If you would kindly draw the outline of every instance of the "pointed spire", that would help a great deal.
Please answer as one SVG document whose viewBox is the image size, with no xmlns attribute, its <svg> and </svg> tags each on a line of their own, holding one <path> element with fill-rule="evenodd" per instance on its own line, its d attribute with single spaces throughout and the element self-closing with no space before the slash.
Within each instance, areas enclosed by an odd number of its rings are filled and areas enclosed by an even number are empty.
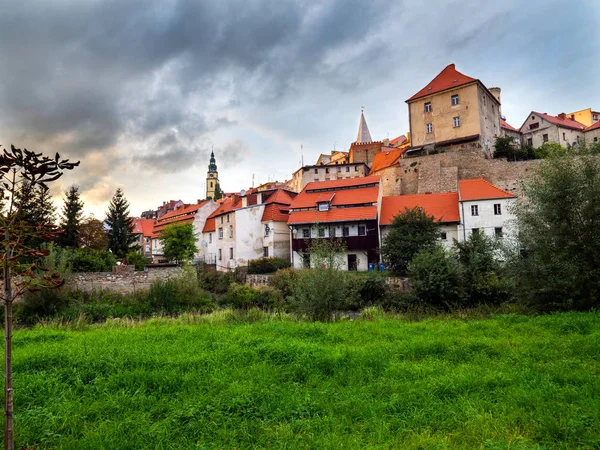
<svg viewBox="0 0 600 450">
<path fill-rule="evenodd" d="M 361 115 L 359 125 L 358 133 L 356 143 L 361 143 L 372 142 L 372 139 L 365 119 L 364 114 L 364 107 L 361 107 Z"/>
<path fill-rule="evenodd" d="M 214 155 L 214 149 L 211 149 L 211 156 L 209 166 L 208 165 L 209 172 L 216 172 L 217 170 L 216 161 Z"/>
</svg>

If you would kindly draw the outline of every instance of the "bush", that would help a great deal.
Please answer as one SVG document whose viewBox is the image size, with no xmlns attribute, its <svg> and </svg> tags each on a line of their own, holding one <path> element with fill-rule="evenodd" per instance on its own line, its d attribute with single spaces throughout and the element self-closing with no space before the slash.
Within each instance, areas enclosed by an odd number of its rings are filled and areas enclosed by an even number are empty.
<svg viewBox="0 0 600 450">
<path fill-rule="evenodd" d="M 68 293 L 64 287 L 57 289 L 42 289 L 36 292 L 26 292 L 23 296 L 22 302 L 15 303 L 15 316 L 21 321 L 28 323 L 32 323 L 40 319 L 53 316 L 69 306 L 70 301 Z"/>
<path fill-rule="evenodd" d="M 245 284 L 236 283 L 232 283 L 229 288 L 226 294 L 220 298 L 219 303 L 225 306 L 230 306 L 237 309 L 249 309 L 257 304 L 258 290 Z"/>
<path fill-rule="evenodd" d="M 262 258 L 250 261 L 248 267 L 248 274 L 258 274 L 273 273 L 277 271 L 277 270 L 289 268 L 291 265 L 290 261 L 286 259 L 275 257 L 269 258 Z"/>
<path fill-rule="evenodd" d="M 142 252 L 138 250 L 131 250 L 126 256 L 127 263 L 135 266 L 135 271 L 143 271 L 145 266 L 150 263 L 150 259 L 144 256 Z"/>
<path fill-rule="evenodd" d="M 97 250 L 86 248 L 82 249 L 78 249 L 74 250 L 72 258 L 72 272 L 110 272 L 117 261 L 113 254 L 105 250 Z"/>
<path fill-rule="evenodd" d="M 440 308 L 449 309 L 460 302 L 461 298 L 459 284 L 459 277 L 457 264 L 444 248 L 438 245 L 431 249 L 425 250 L 417 254 L 410 263 L 408 269 L 408 273 L 410 278 L 413 294 L 422 302 L 433 307 Z"/>
<path fill-rule="evenodd" d="M 256 305 L 257 306 L 265 310 L 271 311 L 284 312 L 285 303 L 284 299 L 281 293 L 276 289 L 270 286 L 264 286 L 257 289 L 255 301 Z"/>
<path fill-rule="evenodd" d="M 215 270 L 206 270 L 200 269 L 197 273 L 199 287 L 207 291 L 217 294 L 223 294 L 227 292 L 230 286 L 235 280 L 235 274 L 230 272 L 219 272 Z"/>
<path fill-rule="evenodd" d="M 283 298 L 287 300 L 291 296 L 293 292 L 294 286 L 298 279 L 298 273 L 296 270 L 289 268 L 291 269 L 282 269 L 277 271 L 274 275 L 270 277 L 269 284 L 280 292 Z"/>
<path fill-rule="evenodd" d="M 567 154 L 567 149 L 561 145 L 557 143 L 553 142 L 545 142 L 534 150 L 535 155 L 537 159 L 543 159 L 551 157 L 563 156 Z"/>
</svg>

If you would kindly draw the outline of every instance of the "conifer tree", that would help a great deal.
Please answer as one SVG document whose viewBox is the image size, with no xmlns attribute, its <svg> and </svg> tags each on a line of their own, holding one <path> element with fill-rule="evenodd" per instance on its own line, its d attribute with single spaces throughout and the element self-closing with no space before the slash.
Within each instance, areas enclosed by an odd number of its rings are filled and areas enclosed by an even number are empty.
<svg viewBox="0 0 600 450">
<path fill-rule="evenodd" d="M 215 187 L 215 191 L 213 200 L 218 200 L 222 198 L 223 197 L 223 193 L 220 187 L 220 185 L 218 181 L 217 182 Z"/>
<path fill-rule="evenodd" d="M 80 244 L 80 229 L 83 211 L 83 203 L 81 200 L 78 186 L 72 185 L 65 193 L 64 204 L 62 212 L 62 220 L 60 226 L 62 233 L 57 240 L 58 244 L 65 247 L 78 248 Z"/>
<path fill-rule="evenodd" d="M 56 208 L 47 188 L 43 186 L 37 186 L 34 193 L 34 208 L 33 212 L 34 218 L 34 222 L 38 224 L 46 224 L 51 225 L 55 224 L 56 218 Z"/>
<path fill-rule="evenodd" d="M 134 228 L 134 220 L 129 215 L 129 204 L 125 198 L 122 190 L 118 188 L 110 202 L 105 223 L 108 227 L 108 247 L 117 258 L 123 259 L 132 248 L 132 244 L 136 242 L 137 236 L 133 234 Z"/>
</svg>

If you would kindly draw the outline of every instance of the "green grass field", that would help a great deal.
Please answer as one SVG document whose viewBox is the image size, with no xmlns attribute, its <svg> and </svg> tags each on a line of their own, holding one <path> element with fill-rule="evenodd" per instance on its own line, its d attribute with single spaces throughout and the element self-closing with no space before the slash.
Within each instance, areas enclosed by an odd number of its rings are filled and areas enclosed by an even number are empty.
<svg viewBox="0 0 600 450">
<path fill-rule="evenodd" d="M 347 321 L 325 324 L 269 319 L 253 323 L 232 323 L 225 312 L 212 319 L 184 316 L 178 319 L 157 319 L 125 327 L 124 320 L 77 330 L 43 327 L 15 332 L 14 361 L 16 448 L 116 449 L 169 448 L 272 448 L 525 449 L 600 448 L 600 312 L 531 317 L 511 315 L 471 321 L 433 319 L 413 324 L 397 319 Z"/>
</svg>

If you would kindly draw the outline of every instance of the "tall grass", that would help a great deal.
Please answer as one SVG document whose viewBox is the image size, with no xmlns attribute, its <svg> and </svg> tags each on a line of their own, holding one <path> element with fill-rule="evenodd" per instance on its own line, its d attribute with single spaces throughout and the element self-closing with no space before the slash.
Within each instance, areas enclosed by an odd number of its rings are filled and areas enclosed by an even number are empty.
<svg viewBox="0 0 600 450">
<path fill-rule="evenodd" d="M 507 314 L 484 320 L 427 320 L 419 322 L 397 321 L 373 309 L 363 312 L 363 320 L 317 323 L 297 322 L 284 315 L 268 315 L 257 310 L 245 312 L 224 310 L 207 315 L 184 314 L 172 319 L 156 317 L 146 321 L 113 318 L 102 325 L 46 325 L 16 332 L 14 338 L 14 371 L 17 447 L 99 449 L 184 448 L 268 448 L 536 449 L 599 448 L 600 435 L 600 313 L 570 313 L 532 317 Z"/>
</svg>

